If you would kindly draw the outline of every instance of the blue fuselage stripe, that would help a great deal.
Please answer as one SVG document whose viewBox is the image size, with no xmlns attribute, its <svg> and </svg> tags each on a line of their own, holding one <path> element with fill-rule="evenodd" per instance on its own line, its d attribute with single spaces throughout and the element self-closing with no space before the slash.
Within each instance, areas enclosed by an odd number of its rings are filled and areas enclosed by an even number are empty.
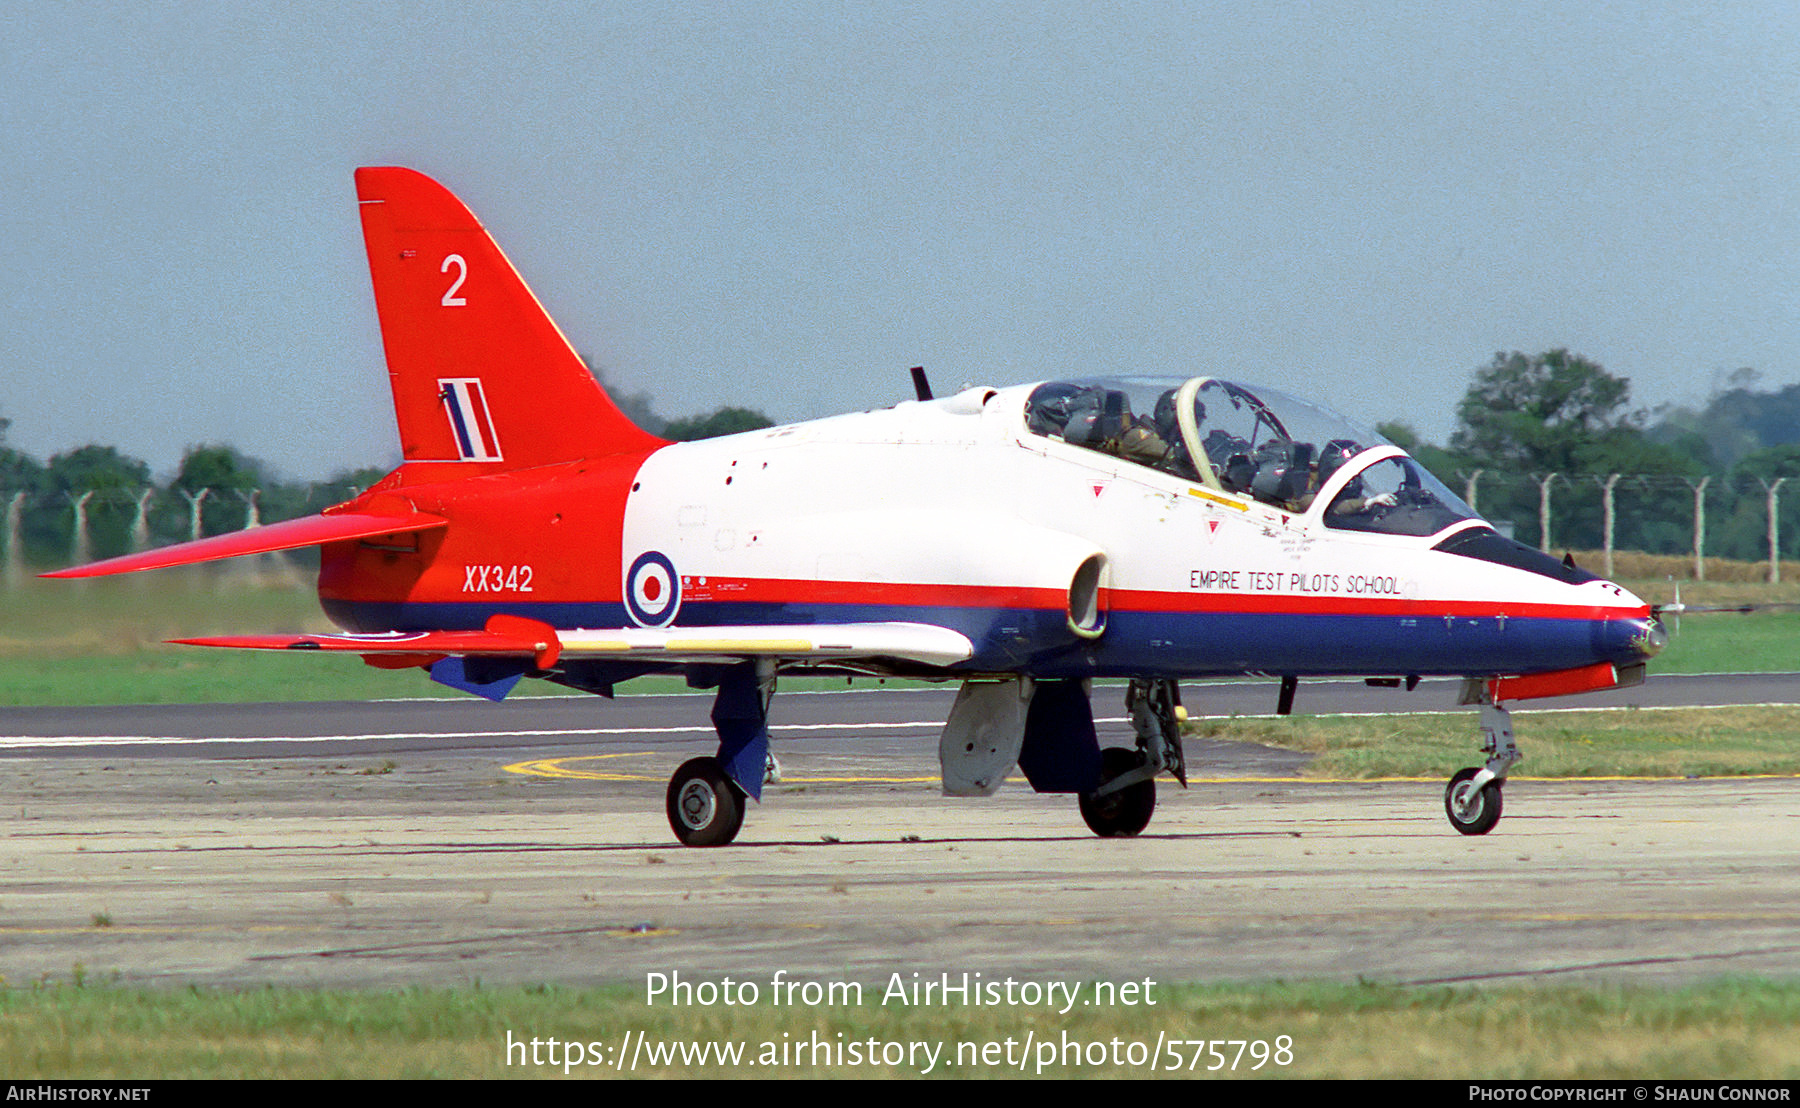
<svg viewBox="0 0 1800 1108">
<path fill-rule="evenodd" d="M 1089 641 L 1071 633 L 1062 614 L 1032 609 L 986 609 L 864 605 L 811 605 L 689 601 L 680 610 L 681 626 L 889 622 L 916 622 L 946 627 L 964 634 L 976 645 L 974 658 L 952 669 L 976 672 L 1030 672 L 1042 677 L 1203 676 L 1257 672 L 1308 675 L 1476 675 L 1545 672 L 1608 662 L 1623 665 L 1644 660 L 1634 642 L 1642 630 L 1633 620 L 1302 614 L 1114 612 L 1100 637 Z M 564 628 L 609 628 L 633 625 L 623 604 L 486 603 L 400 604 L 327 601 L 326 611 L 341 624 L 355 631 L 477 629 L 499 611 L 524 616 Z"/>
</svg>

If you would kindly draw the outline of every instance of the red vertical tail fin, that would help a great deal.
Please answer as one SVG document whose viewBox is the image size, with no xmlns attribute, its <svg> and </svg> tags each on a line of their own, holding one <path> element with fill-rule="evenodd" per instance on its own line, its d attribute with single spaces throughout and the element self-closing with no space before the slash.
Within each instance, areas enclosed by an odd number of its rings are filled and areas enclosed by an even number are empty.
<svg viewBox="0 0 1800 1108">
<path fill-rule="evenodd" d="M 637 427 L 614 405 L 483 226 L 463 203 L 433 179 L 406 168 L 374 167 L 355 171 L 362 222 L 404 457 L 409 461 L 464 461 L 511 469 L 656 448 L 663 442 Z"/>
</svg>

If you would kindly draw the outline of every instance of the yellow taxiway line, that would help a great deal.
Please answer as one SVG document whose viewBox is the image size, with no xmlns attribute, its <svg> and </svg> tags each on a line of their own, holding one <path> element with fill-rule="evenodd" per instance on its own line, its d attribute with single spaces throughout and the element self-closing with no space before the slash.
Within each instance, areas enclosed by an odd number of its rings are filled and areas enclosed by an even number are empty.
<svg viewBox="0 0 1800 1108">
<path fill-rule="evenodd" d="M 503 771 L 516 774 L 561 779 L 624 782 L 665 781 L 666 774 L 607 771 L 574 766 L 579 763 L 658 756 L 654 751 L 641 751 L 528 760 L 505 765 Z M 1188 784 L 1220 784 L 1349 785 L 1395 783 L 1441 784 L 1445 778 L 1437 776 L 1396 776 L 1361 778 L 1311 777 L 1232 777 L 1189 777 Z M 775 784 L 937 784 L 940 779 L 937 774 L 902 776 L 872 775 L 784 776 Z M 1543 777 L 1515 775 L 1507 777 L 1508 782 L 1557 783 L 1657 782 L 1687 779 L 1679 776 L 1617 775 L 1569 777 Z M 1796 774 L 1749 774 L 1728 776 L 1733 781 L 1797 779 Z M 1022 777 L 1012 776 L 1008 781 L 1024 781 Z"/>
</svg>

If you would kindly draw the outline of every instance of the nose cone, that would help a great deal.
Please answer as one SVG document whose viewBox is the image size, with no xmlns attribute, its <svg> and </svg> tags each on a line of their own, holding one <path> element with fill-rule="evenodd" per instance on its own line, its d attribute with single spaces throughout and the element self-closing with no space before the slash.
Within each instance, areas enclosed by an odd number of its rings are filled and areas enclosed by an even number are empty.
<svg viewBox="0 0 1800 1108">
<path fill-rule="evenodd" d="M 1639 620 L 1630 621 L 1633 630 L 1630 640 L 1631 647 L 1636 650 L 1640 658 L 1647 659 L 1659 654 L 1668 643 L 1668 635 L 1660 620 L 1653 617 L 1647 617 Z"/>
<path fill-rule="evenodd" d="M 1667 635 L 1659 621 L 1647 616 L 1632 618 L 1616 618 L 1600 620 L 1592 624 L 1592 645 L 1596 659 L 1622 666 L 1639 665 L 1657 654 L 1667 645 Z"/>
<path fill-rule="evenodd" d="M 1592 643 L 1598 659 L 1622 666 L 1638 665 L 1660 653 L 1668 643 L 1668 634 L 1659 619 L 1657 610 L 1621 586 L 1602 579 L 1594 579 L 1578 587 L 1599 599 L 1603 597 L 1596 613 L 1599 617 L 1592 625 Z"/>
<path fill-rule="evenodd" d="M 1605 636 L 1607 643 L 1614 651 L 1614 661 L 1624 664 L 1641 663 L 1659 654 L 1668 644 L 1668 633 L 1659 619 L 1657 610 L 1616 584 L 1606 583 L 1606 587 L 1616 595 L 1613 603 L 1627 609 L 1616 614 Z"/>
</svg>

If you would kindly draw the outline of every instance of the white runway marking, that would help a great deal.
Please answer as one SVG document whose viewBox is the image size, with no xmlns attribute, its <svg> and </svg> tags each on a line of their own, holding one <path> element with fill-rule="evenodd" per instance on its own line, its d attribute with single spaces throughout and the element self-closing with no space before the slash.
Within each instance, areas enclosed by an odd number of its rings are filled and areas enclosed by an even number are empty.
<svg viewBox="0 0 1800 1108">
<path fill-rule="evenodd" d="M 340 742 L 367 742 L 401 739 L 453 739 L 572 738 L 596 736 L 646 736 L 714 733 L 709 723 L 677 726 L 608 728 L 594 727 L 559 729 L 400 731 L 353 734 L 333 734 L 286 736 L 200 737 L 120 735 L 0 736 L 0 750 L 100 746 L 240 744 L 294 744 Z M 856 732 L 915 729 L 942 730 L 943 719 L 902 722 L 858 722 L 774 725 L 770 731 L 777 741 L 784 735 L 805 732 Z M 1795 705 L 1773 701 L 1748 704 L 1584 707 L 1515 709 L 1514 715 L 1628 711 L 1645 712 L 1721 708 L 1791 708 Z M 1309 713 L 1310 718 L 1358 718 L 1415 713 L 1377 712 L 1352 712 L 1344 713 Z M 1221 716 L 1193 715 L 1192 719 L 1279 719 L 1274 713 Z M 1128 716 L 1095 718 L 1095 725 L 1130 723 Z"/>
<path fill-rule="evenodd" d="M 597 736 L 643 736 L 689 734 L 713 734 L 713 727 L 705 724 L 684 726 L 461 731 L 393 731 L 377 733 L 299 736 L 185 737 L 134 735 L 63 736 L 20 736 L 0 737 L 0 749 L 130 745 L 264 744 L 354 742 L 401 739 L 462 739 L 571 738 Z M 777 725 L 770 729 L 775 740 L 787 733 L 832 731 L 848 732 L 917 729 L 940 731 L 944 721 L 937 719 L 905 722 L 859 722 Z M 1123 718 L 1095 720 L 1096 724 L 1127 722 Z"/>
</svg>

